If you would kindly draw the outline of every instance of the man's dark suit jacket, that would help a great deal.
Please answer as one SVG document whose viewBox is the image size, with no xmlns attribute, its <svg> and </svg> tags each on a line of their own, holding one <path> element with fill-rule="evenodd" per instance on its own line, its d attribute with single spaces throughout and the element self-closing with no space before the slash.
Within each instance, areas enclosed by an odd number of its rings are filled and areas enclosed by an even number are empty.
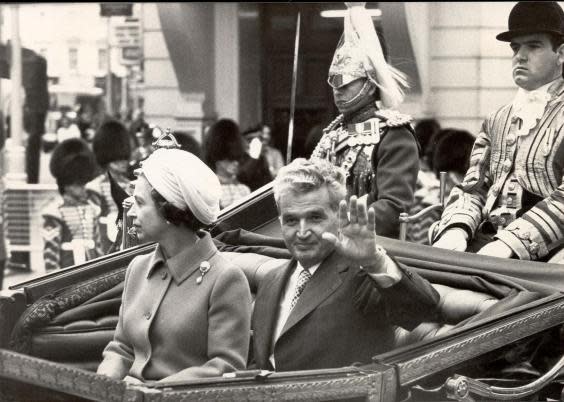
<svg viewBox="0 0 564 402">
<path fill-rule="evenodd" d="M 269 272 L 259 284 L 252 321 L 255 365 L 261 369 L 274 370 L 269 359 L 273 349 L 277 371 L 286 371 L 342 367 L 358 362 L 369 363 L 372 356 L 393 349 L 394 326 L 399 325 L 409 330 L 421 322 L 435 317 L 439 296 L 427 281 L 398 263 L 402 274 L 401 281 L 389 288 L 382 289 L 363 271 L 333 252 L 319 267 L 307 285 L 291 313 L 274 347 L 272 341 L 278 317 L 279 304 L 288 280 L 296 265 L 296 261 L 292 260 L 284 266 Z"/>
</svg>

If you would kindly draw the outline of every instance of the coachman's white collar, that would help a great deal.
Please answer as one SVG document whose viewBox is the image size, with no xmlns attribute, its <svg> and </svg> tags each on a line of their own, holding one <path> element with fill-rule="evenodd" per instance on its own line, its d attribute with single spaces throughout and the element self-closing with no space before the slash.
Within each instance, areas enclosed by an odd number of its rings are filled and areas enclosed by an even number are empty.
<svg viewBox="0 0 564 402">
<path fill-rule="evenodd" d="M 527 135 L 537 124 L 543 115 L 547 104 L 553 96 L 549 92 L 549 87 L 555 82 L 553 81 L 533 91 L 528 91 L 522 88 L 519 88 L 513 102 L 513 117 L 521 119 L 521 123 L 516 133 L 519 136 Z"/>
</svg>

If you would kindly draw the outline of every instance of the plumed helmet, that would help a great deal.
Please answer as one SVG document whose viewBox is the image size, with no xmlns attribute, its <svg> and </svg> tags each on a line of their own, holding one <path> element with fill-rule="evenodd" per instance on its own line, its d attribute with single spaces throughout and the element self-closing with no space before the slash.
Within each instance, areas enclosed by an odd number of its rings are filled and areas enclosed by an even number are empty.
<svg viewBox="0 0 564 402">
<path fill-rule="evenodd" d="M 384 107 L 393 108 L 399 105 L 403 100 L 403 87 L 407 87 L 407 79 L 403 73 L 389 65 L 385 60 L 383 50 L 373 24 L 372 19 L 365 7 L 365 2 L 357 2 L 353 3 L 346 3 L 347 10 L 344 22 L 344 32 L 337 46 L 329 71 L 328 84 L 335 89 L 345 86 L 356 80 L 365 78 L 369 80 L 380 89 L 380 97 Z"/>
<path fill-rule="evenodd" d="M 215 165 L 217 161 L 224 160 L 240 160 L 243 156 L 245 151 L 242 137 L 238 126 L 233 120 L 227 119 L 221 119 L 212 125 L 208 131 L 205 143 L 205 162 L 211 169 L 215 171 Z"/>
<path fill-rule="evenodd" d="M 522 35 L 537 33 L 548 33 L 560 37 L 564 37 L 564 12 L 560 5 L 556 2 L 538 2 L 529 1 L 525 2 L 520 2 L 515 5 L 510 13 L 508 20 L 508 30 L 497 35 L 496 39 L 500 41 L 510 42 L 514 37 Z"/>
<path fill-rule="evenodd" d="M 85 184 L 94 178 L 96 171 L 96 163 L 94 155 L 85 141 L 78 138 L 70 138 L 58 144 L 55 148 L 52 155 L 49 168 L 51 173 L 55 178 L 60 190 L 66 185 L 75 184 Z"/>
<path fill-rule="evenodd" d="M 92 145 L 96 160 L 101 167 L 106 167 L 110 162 L 122 160 L 129 160 L 131 153 L 131 147 L 129 134 L 125 126 L 118 121 L 110 120 L 103 123 L 97 131 L 94 137 Z"/>
</svg>

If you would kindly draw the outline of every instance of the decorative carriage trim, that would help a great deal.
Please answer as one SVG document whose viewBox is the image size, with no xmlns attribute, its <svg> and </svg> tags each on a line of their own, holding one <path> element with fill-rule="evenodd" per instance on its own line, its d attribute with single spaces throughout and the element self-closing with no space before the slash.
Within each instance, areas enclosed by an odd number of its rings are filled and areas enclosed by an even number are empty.
<svg viewBox="0 0 564 402">
<path fill-rule="evenodd" d="M 451 336 L 451 340 L 445 339 L 446 346 L 442 345 L 438 348 L 412 359 L 399 357 L 392 362 L 391 359 L 382 359 L 381 362 L 385 364 L 396 364 L 399 369 L 399 380 L 401 386 L 409 385 L 430 374 L 438 372 L 462 362 L 507 345 L 515 341 L 540 332 L 564 322 L 564 298 L 559 297 L 555 300 L 544 302 L 548 305 L 533 312 L 525 311 L 503 319 L 500 324 L 492 328 L 470 330 L 455 337 Z"/>
</svg>

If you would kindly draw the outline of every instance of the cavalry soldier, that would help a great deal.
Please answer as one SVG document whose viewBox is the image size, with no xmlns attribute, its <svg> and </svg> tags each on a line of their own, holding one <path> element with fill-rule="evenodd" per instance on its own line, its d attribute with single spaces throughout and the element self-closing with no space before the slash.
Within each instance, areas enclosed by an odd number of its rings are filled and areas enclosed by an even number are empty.
<svg viewBox="0 0 564 402">
<path fill-rule="evenodd" d="M 131 193 L 129 173 L 129 159 L 131 155 L 131 149 L 130 138 L 126 128 L 118 121 L 111 120 L 102 124 L 96 133 L 93 140 L 93 149 L 98 165 L 103 169 L 102 173 L 86 185 L 90 197 L 101 207 L 100 226 L 101 230 L 102 248 L 105 253 L 110 249 L 116 239 L 118 230 L 116 224 L 118 209 L 112 197 L 109 173 L 117 184 L 126 192 Z"/>
<path fill-rule="evenodd" d="M 434 236 L 434 246 L 461 251 L 477 251 L 481 254 L 507 258 L 511 257 L 528 260 L 548 260 L 564 240 L 564 184 L 562 180 L 564 165 L 564 137 L 561 132 L 564 125 L 564 81 L 562 77 L 562 68 L 564 61 L 564 12 L 556 2 L 520 2 L 512 9 L 508 20 L 509 30 L 497 35 L 497 40 L 509 42 L 513 52 L 513 79 L 519 88 L 513 102 L 500 108 L 486 119 L 475 142 L 468 170 L 462 183 L 453 189 Z"/>
<path fill-rule="evenodd" d="M 42 210 L 41 214 L 44 220 L 42 234 L 44 242 L 44 255 L 45 267 L 48 271 L 81 263 L 87 260 L 101 256 L 100 240 L 98 222 L 100 214 L 100 208 L 88 199 L 85 184 L 95 175 L 96 163 L 93 153 L 82 139 L 72 138 L 62 142 L 54 149 L 50 164 L 50 171 L 56 180 L 60 195 L 51 200 Z"/>
<path fill-rule="evenodd" d="M 399 214 L 408 211 L 414 199 L 414 191 L 419 168 L 418 147 L 410 122 L 411 118 L 392 109 L 404 100 L 401 86 L 406 86 L 405 76 L 386 63 L 371 17 L 367 14 L 363 3 L 347 3 L 348 13 L 345 19 L 345 28 L 330 67 L 328 83 L 333 89 L 335 105 L 341 113 L 325 130 L 324 134 L 311 156 L 323 158 L 344 168 L 347 174 L 347 185 L 348 195 L 366 196 L 368 205 L 375 209 L 377 234 L 384 236 L 399 237 Z M 377 101 L 381 102 L 385 109 L 378 108 Z"/>
</svg>

